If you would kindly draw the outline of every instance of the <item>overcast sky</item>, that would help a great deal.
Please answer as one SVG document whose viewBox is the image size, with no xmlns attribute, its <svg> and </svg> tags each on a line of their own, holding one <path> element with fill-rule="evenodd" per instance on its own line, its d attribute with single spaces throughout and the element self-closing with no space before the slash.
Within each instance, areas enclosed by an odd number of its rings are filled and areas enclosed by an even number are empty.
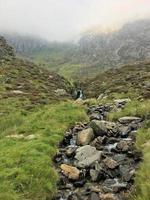
<svg viewBox="0 0 150 200">
<path fill-rule="evenodd" d="M 4 30 L 22 33 L 27 33 L 37 35 L 50 40 L 69 40 L 75 37 L 79 34 L 86 30 L 91 28 L 96 29 L 96 26 L 103 30 L 107 29 L 111 29 L 119 26 L 128 21 L 137 19 L 150 17 L 150 0 L 0 0 L 0 31 Z"/>
</svg>

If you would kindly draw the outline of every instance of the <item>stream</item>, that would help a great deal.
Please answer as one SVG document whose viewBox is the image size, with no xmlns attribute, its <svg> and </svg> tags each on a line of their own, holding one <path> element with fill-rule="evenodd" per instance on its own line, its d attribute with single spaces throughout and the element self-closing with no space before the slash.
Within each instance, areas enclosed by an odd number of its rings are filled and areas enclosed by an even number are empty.
<svg viewBox="0 0 150 200">
<path fill-rule="evenodd" d="M 86 112 L 89 116 L 90 122 L 86 123 L 79 123 L 69 129 L 62 140 L 59 145 L 59 153 L 54 158 L 55 166 L 60 176 L 60 180 L 58 183 L 58 191 L 54 200 L 125 200 L 131 195 L 134 190 L 134 182 L 135 172 L 137 169 L 142 158 L 142 153 L 135 148 L 136 135 L 138 128 L 140 128 L 142 124 L 142 119 L 135 117 L 131 117 L 125 116 L 121 118 L 115 123 L 106 120 L 108 113 L 114 109 L 119 109 L 124 107 L 125 101 L 121 100 L 119 105 L 113 104 L 90 106 Z"/>
</svg>

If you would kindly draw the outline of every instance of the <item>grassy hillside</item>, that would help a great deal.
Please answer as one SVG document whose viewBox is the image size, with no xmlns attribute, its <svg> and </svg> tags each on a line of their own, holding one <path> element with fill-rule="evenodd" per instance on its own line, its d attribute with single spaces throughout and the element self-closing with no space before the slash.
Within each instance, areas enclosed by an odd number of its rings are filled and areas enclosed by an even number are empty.
<svg viewBox="0 0 150 200">
<path fill-rule="evenodd" d="M 55 73 L 51 73 L 47 70 L 42 69 L 32 63 L 15 58 L 13 52 L 12 48 L 8 46 L 4 38 L 0 38 L 0 118 L 0 200 L 42 200 L 51 199 L 56 191 L 57 175 L 53 166 L 52 159 L 57 150 L 57 145 L 61 139 L 66 129 L 77 121 L 81 121 L 86 119 L 84 108 L 71 102 L 71 95 L 70 95 L 72 88 L 69 82 Z"/>
<path fill-rule="evenodd" d="M 128 97 L 133 98 L 150 98 L 150 63 L 148 62 L 140 62 L 140 63 L 129 65 L 124 66 L 118 69 L 110 70 L 107 71 L 98 75 L 94 78 L 85 80 L 82 85 L 85 91 L 85 95 L 89 98 L 97 97 L 102 94 L 106 97 L 107 96 L 114 98 Z"/>
</svg>

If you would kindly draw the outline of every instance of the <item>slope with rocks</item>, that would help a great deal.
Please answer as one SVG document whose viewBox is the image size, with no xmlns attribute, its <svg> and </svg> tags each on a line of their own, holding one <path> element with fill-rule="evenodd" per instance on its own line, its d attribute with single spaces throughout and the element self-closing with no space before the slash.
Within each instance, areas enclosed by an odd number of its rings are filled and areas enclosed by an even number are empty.
<svg viewBox="0 0 150 200">
<path fill-rule="evenodd" d="M 101 73 L 94 78 L 90 79 L 88 79 L 81 84 L 85 93 L 86 97 L 91 98 L 95 97 L 98 98 L 98 97 L 102 98 L 108 96 L 112 96 L 112 97 L 116 95 L 121 97 L 146 98 L 150 98 L 150 63 L 148 62 L 137 62 L 137 63 L 129 65 L 123 66 L 120 68 L 109 70 L 103 73 Z"/>
<path fill-rule="evenodd" d="M 19 55 L 25 56 L 36 62 L 41 64 L 41 65 L 68 77 L 75 78 L 77 79 L 95 76 L 99 72 L 103 70 L 107 70 L 109 68 L 115 68 L 122 65 L 135 62 L 140 61 L 150 60 L 150 52 L 149 54 L 150 46 L 150 19 L 144 19 L 142 20 L 134 21 L 134 22 L 125 24 L 121 29 L 112 32 L 106 33 L 99 32 L 95 33 L 93 31 L 83 34 L 80 38 L 76 43 L 71 43 L 48 42 L 39 38 L 35 38 L 4 33 L 4 34 L 9 41 L 14 47 Z"/>
<path fill-rule="evenodd" d="M 19 59 L 15 57 L 13 50 L 7 43 L 5 39 L 1 37 L 0 40 L 0 150 L 0 199 L 5 200 L 24 200 L 51 199 L 56 191 L 57 174 L 52 165 L 52 159 L 57 150 L 57 143 L 61 140 L 63 132 L 65 131 L 70 124 L 86 119 L 84 108 L 71 102 L 71 93 L 72 87 L 68 81 L 55 73 L 52 73 L 47 70 L 43 69 L 28 61 Z"/>
</svg>

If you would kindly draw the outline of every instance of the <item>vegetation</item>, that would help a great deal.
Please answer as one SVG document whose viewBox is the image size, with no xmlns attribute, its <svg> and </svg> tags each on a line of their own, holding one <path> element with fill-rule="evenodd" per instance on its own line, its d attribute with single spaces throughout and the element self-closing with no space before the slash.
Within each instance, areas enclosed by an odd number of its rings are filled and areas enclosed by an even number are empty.
<svg viewBox="0 0 150 200">
<path fill-rule="evenodd" d="M 130 102 L 126 105 L 124 109 L 119 112 L 113 112 L 109 114 L 109 119 L 112 120 L 116 120 L 121 117 L 124 116 L 136 116 L 141 117 L 145 120 L 143 125 L 141 129 L 139 129 L 137 134 L 136 143 L 137 148 L 143 152 L 143 160 L 139 167 L 138 171 L 137 171 L 135 179 L 136 189 L 135 193 L 132 198 L 134 200 L 149 200 L 150 194 L 150 176 L 149 172 L 150 166 L 150 100 L 146 100 L 141 102 L 137 101 Z"/>
<path fill-rule="evenodd" d="M 1 131 L 0 140 L 0 172 L 0 199 L 7 200 L 35 200 L 41 199 L 45 200 L 47 197 L 51 198 L 56 191 L 57 174 L 53 168 L 52 159 L 55 154 L 57 150 L 57 146 L 58 142 L 62 139 L 63 134 L 67 128 L 77 121 L 82 121 L 87 119 L 86 115 L 83 108 L 71 102 L 59 103 L 54 104 L 41 107 L 31 112 L 26 111 L 22 109 L 18 109 L 19 105 L 15 102 L 11 103 L 13 101 L 9 101 L 4 103 L 0 101 L 0 105 L 2 109 L 1 112 L 5 114 L 0 116 L 0 133 Z M 27 136 L 31 136 L 32 135 L 33 139 L 28 138 Z"/>
</svg>

